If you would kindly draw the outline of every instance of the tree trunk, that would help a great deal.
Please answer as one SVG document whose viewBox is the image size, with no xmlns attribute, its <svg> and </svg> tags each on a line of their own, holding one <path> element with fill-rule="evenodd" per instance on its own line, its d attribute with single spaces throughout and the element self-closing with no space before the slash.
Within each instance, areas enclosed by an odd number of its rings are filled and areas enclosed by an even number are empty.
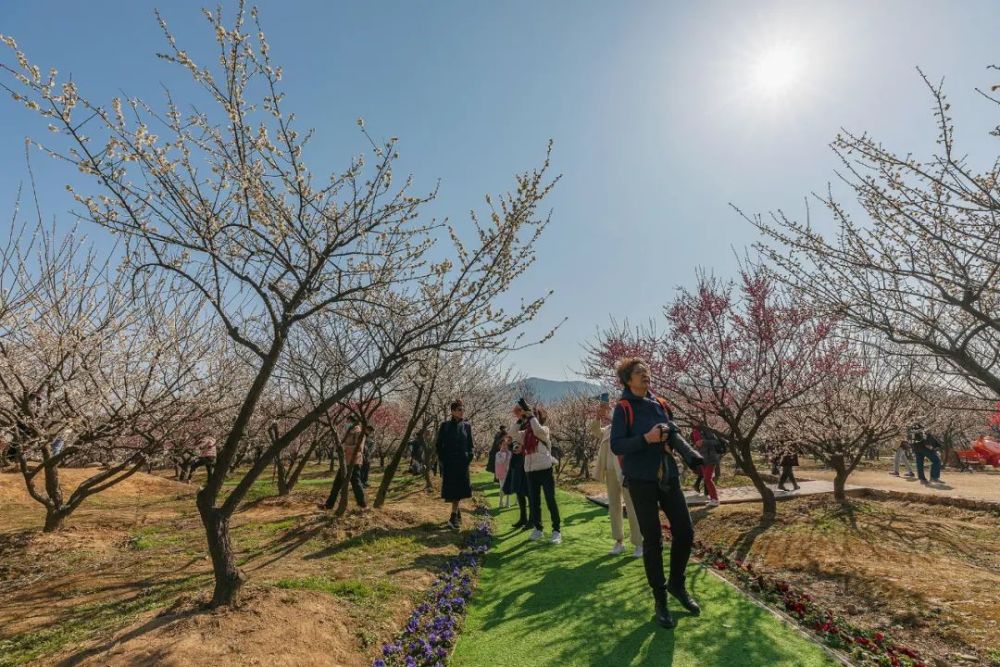
<svg viewBox="0 0 1000 667">
<path fill-rule="evenodd" d="M 206 530 L 206 536 L 213 567 L 215 586 L 210 607 L 215 608 L 220 606 L 235 607 L 239 606 L 239 595 L 246 578 L 244 573 L 237 567 L 229 532 L 229 516 L 224 515 L 220 509 L 211 506 L 203 499 L 202 492 L 198 494 L 197 503 L 202 520 Z"/>
<path fill-rule="evenodd" d="M 765 484 L 754 463 L 751 448 L 751 443 L 733 442 L 732 453 L 734 459 L 742 470 L 751 480 L 755 488 L 761 496 L 762 504 L 762 522 L 766 524 L 773 522 L 776 517 L 777 507 L 775 496 L 773 490 Z"/>
<path fill-rule="evenodd" d="M 275 460 L 276 483 L 278 491 L 278 496 L 280 497 L 289 495 L 291 488 L 289 484 L 288 475 L 280 455 Z"/>
<path fill-rule="evenodd" d="M 383 475 L 374 503 L 374 508 L 380 508 L 384 503 L 390 486 L 398 469 L 398 467 L 407 448 L 411 437 L 419 419 L 419 411 L 414 411 L 414 414 L 409 421 L 400 443 L 396 450 L 394 451 L 387 468 L 383 461 Z M 417 401 L 419 402 L 420 398 L 420 394 L 418 393 Z"/>
<path fill-rule="evenodd" d="M 48 533 L 58 531 L 62 526 L 63 521 L 69 514 L 69 512 L 47 506 L 46 509 L 46 515 L 43 532 Z"/>
<path fill-rule="evenodd" d="M 847 498 L 845 490 L 846 482 L 849 474 L 843 456 L 833 456 L 830 461 L 830 465 L 835 470 L 834 487 L 834 497 L 836 501 L 843 503 L 847 503 Z"/>
</svg>

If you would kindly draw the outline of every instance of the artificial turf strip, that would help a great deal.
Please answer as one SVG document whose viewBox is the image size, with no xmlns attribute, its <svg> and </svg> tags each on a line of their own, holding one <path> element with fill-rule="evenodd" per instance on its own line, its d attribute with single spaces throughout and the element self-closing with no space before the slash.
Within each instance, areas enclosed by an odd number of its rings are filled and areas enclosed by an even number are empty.
<svg viewBox="0 0 1000 667">
<path fill-rule="evenodd" d="M 453 667 L 498 667 L 669 665 L 676 667 L 826 666 L 836 664 L 818 647 L 694 563 L 689 567 L 687 583 L 704 610 L 700 617 L 692 617 L 673 600 L 670 607 L 679 625 L 675 630 L 663 630 L 652 623 L 652 597 L 646 584 L 641 559 L 607 555 L 612 544 L 607 510 L 586 501 L 580 494 L 558 491 L 558 500 L 563 523 L 563 545 L 552 545 L 548 541 L 549 519 L 543 500 L 542 510 L 547 533 L 544 541 L 530 542 L 527 533 L 510 529 L 517 518 L 517 508 L 493 513 L 496 520 L 496 539 L 486 560 L 464 627 L 450 663 Z M 497 503 L 496 484 L 487 484 L 492 475 L 478 474 L 474 480 L 493 508 Z"/>
</svg>

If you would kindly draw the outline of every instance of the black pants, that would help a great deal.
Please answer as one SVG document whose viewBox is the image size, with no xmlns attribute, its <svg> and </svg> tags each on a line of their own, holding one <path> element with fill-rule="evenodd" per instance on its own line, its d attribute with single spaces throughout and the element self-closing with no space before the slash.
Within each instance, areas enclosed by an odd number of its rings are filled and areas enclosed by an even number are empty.
<svg viewBox="0 0 1000 667">
<path fill-rule="evenodd" d="M 778 485 L 780 487 L 784 487 L 786 483 L 790 481 L 795 488 L 798 485 L 794 477 L 793 466 L 789 465 L 781 467 L 781 474 Z"/>
<path fill-rule="evenodd" d="M 367 506 L 364 490 L 361 480 L 361 466 L 349 466 L 350 472 L 350 482 L 354 495 L 356 501 L 359 507 L 364 508 Z M 332 486 L 331 492 L 325 504 L 326 509 L 332 509 L 336 503 L 344 483 L 345 475 L 339 472 Z"/>
<path fill-rule="evenodd" d="M 560 531 L 560 517 L 555 496 L 555 483 L 552 468 L 543 470 L 527 472 L 530 504 L 530 516 L 529 523 L 538 530 L 542 530 L 541 511 L 541 494 L 544 493 L 546 505 L 549 510 L 553 531 Z"/>
<path fill-rule="evenodd" d="M 692 548 L 694 536 L 693 526 L 685 498 L 678 480 L 674 480 L 668 490 L 661 490 L 656 481 L 628 480 L 628 486 L 643 541 L 643 560 L 647 580 L 657 602 L 666 603 L 665 588 L 667 581 L 674 585 L 684 587 L 686 569 Z M 671 536 L 669 580 L 664 579 L 660 510 L 665 513 L 670 524 Z"/>
<path fill-rule="evenodd" d="M 369 482 L 370 463 L 367 459 L 360 467 L 360 480 L 363 487 L 367 489 Z"/>
<path fill-rule="evenodd" d="M 529 523 L 527 509 L 528 503 L 528 499 L 526 495 L 521 493 L 515 493 L 519 510 L 519 523 L 525 525 Z"/>
<path fill-rule="evenodd" d="M 200 457 L 192 463 L 188 469 L 188 475 L 187 479 L 190 479 L 193 475 L 194 470 L 199 466 L 203 465 L 206 469 L 208 477 L 211 477 L 214 470 L 215 457 Z"/>
</svg>

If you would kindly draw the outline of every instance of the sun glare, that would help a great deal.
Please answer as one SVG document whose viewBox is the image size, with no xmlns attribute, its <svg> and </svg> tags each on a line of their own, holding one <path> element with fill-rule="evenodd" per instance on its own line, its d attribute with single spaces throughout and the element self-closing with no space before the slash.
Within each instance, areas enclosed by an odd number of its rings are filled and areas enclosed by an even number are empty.
<svg viewBox="0 0 1000 667">
<path fill-rule="evenodd" d="M 782 44 L 775 44 L 758 54 L 752 65 L 751 80 L 753 87 L 758 94 L 768 97 L 773 97 L 788 92 L 799 80 L 802 68 L 801 54 L 791 46 Z"/>
</svg>

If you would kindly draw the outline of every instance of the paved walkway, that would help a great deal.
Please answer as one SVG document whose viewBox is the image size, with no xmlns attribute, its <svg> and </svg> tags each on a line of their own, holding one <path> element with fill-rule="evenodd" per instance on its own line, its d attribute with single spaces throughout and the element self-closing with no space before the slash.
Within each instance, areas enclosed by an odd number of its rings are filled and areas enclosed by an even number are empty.
<svg viewBox="0 0 1000 667">
<path fill-rule="evenodd" d="M 785 492 L 772 486 L 777 500 L 782 500 L 790 498 L 826 494 L 833 492 L 833 481 L 819 480 L 800 482 L 800 487 L 798 491 Z M 720 503 L 726 504 L 731 503 L 760 502 L 761 498 L 756 488 L 752 486 L 743 486 L 719 489 Z M 685 494 L 689 506 L 701 506 L 707 503 L 708 497 L 689 490 Z M 607 494 L 596 494 L 586 497 L 592 502 L 607 507 Z M 859 490 L 865 487 L 849 484 L 844 488 L 848 491 Z"/>
<path fill-rule="evenodd" d="M 932 496 L 944 496 L 989 502 L 1000 503 L 1000 470 L 990 470 L 967 473 L 950 470 L 943 471 L 941 476 L 945 484 L 938 486 L 924 485 L 914 478 L 896 477 L 883 470 L 857 470 L 850 476 L 849 482 L 867 488 L 921 494 Z M 796 474 L 810 479 L 823 480 L 833 480 L 834 474 L 832 470 L 810 468 L 799 470 Z"/>
</svg>

